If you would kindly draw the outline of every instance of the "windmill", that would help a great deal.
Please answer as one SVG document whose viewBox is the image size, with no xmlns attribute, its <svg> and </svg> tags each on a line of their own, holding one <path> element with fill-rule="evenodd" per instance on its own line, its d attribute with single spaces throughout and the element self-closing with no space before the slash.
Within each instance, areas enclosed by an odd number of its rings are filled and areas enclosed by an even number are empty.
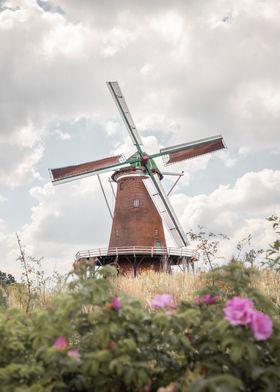
<svg viewBox="0 0 280 392">
<path fill-rule="evenodd" d="M 194 252 L 187 248 L 188 242 L 184 231 L 161 183 L 164 174 L 175 174 L 161 172 L 155 162 L 156 158 L 162 157 L 166 166 L 175 163 L 225 148 L 224 140 L 220 135 L 161 149 L 158 153 L 149 155 L 144 151 L 143 144 L 118 83 L 114 82 L 106 82 L 134 145 L 136 150 L 132 156 L 126 159 L 121 155 L 112 156 L 102 159 L 60 168 L 50 169 L 52 184 L 58 184 L 93 175 L 98 175 L 108 171 L 114 171 L 111 180 L 117 184 L 117 189 L 115 197 L 115 204 L 109 246 L 103 249 L 94 249 L 77 252 L 75 266 L 85 261 L 89 261 L 97 265 L 116 264 L 123 273 L 131 272 L 136 276 L 137 271 L 152 268 L 157 271 L 167 266 L 192 262 L 195 258 Z M 162 221 L 176 244 L 174 248 L 167 247 Z M 105 200 L 107 200 L 102 185 L 101 185 Z"/>
</svg>

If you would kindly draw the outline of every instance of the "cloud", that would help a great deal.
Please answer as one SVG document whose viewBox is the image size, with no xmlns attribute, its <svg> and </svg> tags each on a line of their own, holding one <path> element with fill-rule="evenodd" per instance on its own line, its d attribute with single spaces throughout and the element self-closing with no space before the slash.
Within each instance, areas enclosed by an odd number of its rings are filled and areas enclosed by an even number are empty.
<svg viewBox="0 0 280 392">
<path fill-rule="evenodd" d="M 272 235 L 271 229 L 271 225 L 264 220 L 269 216 L 280 213 L 280 171 L 275 171 L 266 169 L 259 172 L 249 172 L 237 179 L 233 186 L 225 185 L 221 185 L 215 190 L 208 194 L 203 194 L 191 197 L 181 194 L 177 194 L 170 197 L 181 219 L 183 227 L 188 231 L 191 229 L 195 231 L 198 225 L 207 226 L 209 230 L 218 233 L 223 233 L 231 237 L 232 241 L 226 245 L 227 249 L 227 257 L 233 250 L 233 245 L 243 238 L 251 233 L 253 237 L 252 247 L 267 247 Z"/>
<path fill-rule="evenodd" d="M 66 272 L 71 268 L 75 253 L 79 250 L 103 247 L 107 247 L 108 243 L 111 225 L 111 221 L 96 178 L 93 177 L 55 187 L 49 184 L 32 188 L 31 195 L 36 201 L 32 210 L 30 223 L 25 224 L 19 232 L 23 243 L 27 246 L 27 252 L 37 257 L 44 256 L 44 268 L 49 274 L 54 268 L 61 272 Z M 221 185 L 211 193 L 189 197 L 183 194 L 173 194 L 170 199 L 185 230 L 196 230 L 197 225 L 207 226 L 209 230 L 218 233 L 222 232 L 230 236 L 231 241 L 223 243 L 219 253 L 227 260 L 232 255 L 234 247 L 239 240 L 251 234 L 253 235 L 252 247 L 257 249 L 261 247 L 266 248 L 272 237 L 271 225 L 265 220 L 269 215 L 280 213 L 280 171 L 266 170 L 258 172 L 250 172 L 237 179 L 233 186 Z M 18 275 L 19 267 L 15 261 L 18 255 L 15 235 L 8 232 L 5 222 L 1 221 L 0 235 L 2 260 L 9 260 L 9 269 Z M 110 201 L 113 208 L 113 197 L 105 174 L 101 177 Z"/>
<path fill-rule="evenodd" d="M 219 152 L 218 157 L 219 158 L 223 161 L 224 161 L 226 167 L 230 168 L 234 166 L 241 160 L 245 158 L 249 155 L 251 150 L 249 147 L 245 146 L 241 146 L 237 151 L 233 152 L 232 153 L 229 149 Z"/>
<path fill-rule="evenodd" d="M 18 200 L 22 200 L 24 185 L 32 186 L 33 207 L 22 228 L 23 235 L 35 252 L 55 260 L 71 264 L 73 252 L 82 247 L 97 246 L 104 243 L 109 225 L 102 219 L 103 203 L 94 181 L 67 185 L 54 189 L 45 183 L 48 163 L 61 165 L 82 162 L 86 156 L 101 158 L 119 150 L 128 156 L 134 149 L 105 85 L 106 80 L 119 80 L 136 125 L 149 151 L 222 133 L 229 150 L 217 153 L 213 159 L 208 155 L 168 169 L 174 171 L 187 170 L 185 180 L 192 185 L 192 178 L 198 178 L 202 169 L 214 162 L 232 174 L 231 185 L 220 185 L 215 191 L 190 197 L 174 193 L 172 198 L 186 227 L 211 223 L 213 230 L 226 231 L 237 238 L 242 230 L 261 229 L 261 220 L 276 209 L 279 183 L 278 171 L 263 171 L 254 173 L 254 163 L 248 168 L 246 158 L 257 156 L 259 161 L 269 156 L 279 156 L 279 79 L 280 1 L 238 0 L 229 4 L 227 0 L 205 2 L 176 0 L 172 2 L 165 0 L 111 2 L 60 0 L 9 0 L 1 2 L 0 17 L 1 80 L 0 101 L 0 185 L 17 190 Z M 2 239 L 6 237 L 4 261 L 12 245 L 10 222 L 5 218 L 5 227 L 1 227 Z M 200 181 L 216 184 L 215 170 L 208 176 Z M 237 179 L 242 167 L 251 172 Z M 95 218 L 102 224 L 97 232 L 94 226 Z M 9 202 L 8 190 L 2 190 Z"/>
<path fill-rule="evenodd" d="M 0 193 L 0 203 L 1 203 L 7 200 L 7 198 L 6 198 L 2 195 Z"/>
<path fill-rule="evenodd" d="M 75 254 L 79 250 L 100 247 L 106 247 L 108 243 L 111 225 L 111 220 L 96 177 L 93 177 L 55 187 L 50 184 L 42 186 L 37 186 L 31 189 L 30 193 L 35 200 L 35 204 L 32 208 L 30 223 L 24 225 L 20 231 L 23 243 L 26 244 L 29 254 L 40 256 L 44 256 L 45 270 L 49 271 L 56 264 L 60 272 L 67 264 L 67 270 L 71 269 Z M 111 207 L 114 199 L 111 190 L 107 180 L 107 176 L 103 174 L 102 181 L 106 190 Z"/>
<path fill-rule="evenodd" d="M 140 132 L 157 135 L 161 144 L 170 145 L 193 140 L 222 132 L 227 144 L 233 153 L 243 146 L 253 149 L 263 146 L 274 148 L 278 139 L 279 109 L 279 40 L 280 30 L 278 20 L 280 5 L 276 2 L 237 1 L 229 6 L 228 1 L 208 1 L 201 10 L 199 3 L 178 1 L 172 2 L 125 2 L 118 4 L 85 1 L 77 3 L 71 0 L 61 1 L 10 0 L 3 2 L 0 18 L 1 74 L 0 112 L 1 140 L 5 143 L 2 147 L 16 154 L 8 140 L 16 140 L 18 163 L 24 166 L 29 178 L 36 178 L 36 167 L 42 147 L 37 145 L 37 160 L 26 145 L 28 139 L 35 138 L 37 143 L 43 142 L 50 123 L 57 121 L 74 121 L 78 118 L 87 117 L 97 118 L 102 121 L 114 121 L 115 115 L 103 81 L 110 79 L 119 79 Z M 17 179 L 13 184 L 20 185 L 28 181 L 28 176 L 16 174 Z M 6 157 L 4 165 L 9 173 L 13 170 L 14 163 Z M 22 135 L 22 131 L 32 126 L 32 135 Z M 226 165 L 234 165 L 236 161 L 235 157 L 226 160 Z M 24 161 L 29 153 L 32 164 L 27 167 Z M 1 177 L 2 183 L 7 185 L 9 179 Z M 23 155 L 22 144 L 26 149 Z"/>
</svg>

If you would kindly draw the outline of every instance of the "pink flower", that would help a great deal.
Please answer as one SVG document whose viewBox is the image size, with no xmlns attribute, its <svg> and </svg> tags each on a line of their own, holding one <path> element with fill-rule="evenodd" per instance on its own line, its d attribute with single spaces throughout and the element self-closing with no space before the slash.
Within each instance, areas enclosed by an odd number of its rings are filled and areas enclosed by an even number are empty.
<svg viewBox="0 0 280 392">
<path fill-rule="evenodd" d="M 225 319 L 228 320 L 231 325 L 246 325 L 250 324 L 252 318 L 253 308 L 253 304 L 251 300 L 250 299 L 238 297 L 237 296 L 227 301 L 225 308 L 224 306 L 224 311 Z"/>
<path fill-rule="evenodd" d="M 119 298 L 118 297 L 114 297 L 112 300 L 111 304 L 113 309 L 117 311 L 121 308 L 121 302 Z"/>
<path fill-rule="evenodd" d="M 53 345 L 54 348 L 58 351 L 64 351 L 66 350 L 68 346 L 68 342 L 67 338 L 64 337 L 64 336 L 61 336 L 57 337 Z"/>
<path fill-rule="evenodd" d="M 215 304 L 218 300 L 218 296 L 216 295 L 207 294 L 203 296 L 204 303 L 209 305 L 210 304 Z"/>
<path fill-rule="evenodd" d="M 206 294 L 206 295 L 202 296 L 204 297 L 198 296 L 194 297 L 193 300 L 197 305 L 204 303 L 208 305 L 213 304 L 215 304 L 218 300 L 219 299 L 217 295 Z"/>
<path fill-rule="evenodd" d="M 262 312 L 254 310 L 252 314 L 251 319 L 250 327 L 253 333 L 256 340 L 265 340 L 269 338 L 272 334 L 272 321 L 269 316 Z"/>
<path fill-rule="evenodd" d="M 110 351 L 114 351 L 116 348 L 116 344 L 111 338 L 108 343 L 108 348 Z"/>
<path fill-rule="evenodd" d="M 199 296 L 195 296 L 193 299 L 193 301 L 196 302 L 194 303 L 198 305 L 202 303 L 202 298 Z"/>
<path fill-rule="evenodd" d="M 171 308 L 175 308 L 176 306 L 173 302 L 173 296 L 170 294 L 157 294 L 152 300 L 150 304 L 152 308 L 166 308 L 164 307 Z"/>
<path fill-rule="evenodd" d="M 74 348 L 74 349 L 69 350 L 68 355 L 74 359 L 78 362 L 80 362 L 80 353 L 78 349 Z"/>
<path fill-rule="evenodd" d="M 176 383 L 173 382 L 171 383 L 167 386 L 165 387 L 161 387 L 157 389 L 157 392 L 175 392 L 177 388 L 177 387 Z"/>
</svg>

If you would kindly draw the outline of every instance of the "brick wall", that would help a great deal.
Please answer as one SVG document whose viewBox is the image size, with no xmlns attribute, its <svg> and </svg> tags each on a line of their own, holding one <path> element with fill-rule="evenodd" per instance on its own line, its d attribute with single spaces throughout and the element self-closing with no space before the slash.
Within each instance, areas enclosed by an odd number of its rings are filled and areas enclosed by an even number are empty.
<svg viewBox="0 0 280 392">
<path fill-rule="evenodd" d="M 166 244 L 161 218 L 143 183 L 142 177 L 129 171 L 116 174 L 112 177 L 117 183 L 117 189 L 114 216 L 110 238 L 109 247 L 142 246 L 154 246 L 159 245 L 164 248 Z"/>
</svg>

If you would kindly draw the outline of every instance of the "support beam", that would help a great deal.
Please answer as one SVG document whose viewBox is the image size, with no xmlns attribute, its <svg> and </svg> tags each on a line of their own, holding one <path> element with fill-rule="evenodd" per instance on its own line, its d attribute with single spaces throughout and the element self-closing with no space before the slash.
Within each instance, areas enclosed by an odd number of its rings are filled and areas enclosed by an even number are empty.
<svg viewBox="0 0 280 392">
<path fill-rule="evenodd" d="M 101 175 L 97 174 L 98 179 L 103 195 L 107 206 L 111 217 L 113 221 L 113 215 L 111 210 L 110 207 L 107 197 L 104 190 L 103 186 L 101 182 L 100 176 Z"/>
</svg>

